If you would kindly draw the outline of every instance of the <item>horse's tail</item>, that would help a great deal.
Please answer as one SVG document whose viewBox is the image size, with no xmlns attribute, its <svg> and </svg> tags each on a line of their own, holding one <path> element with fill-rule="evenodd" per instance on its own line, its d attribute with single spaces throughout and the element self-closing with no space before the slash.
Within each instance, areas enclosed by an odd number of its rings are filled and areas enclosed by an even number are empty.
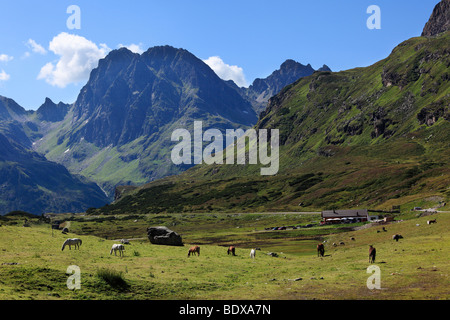
<svg viewBox="0 0 450 320">
<path fill-rule="evenodd" d="M 67 241 L 68 240 L 64 241 L 64 242 L 61 249 L 63 251 L 66 245 Z"/>
<path fill-rule="evenodd" d="M 79 240 L 79 244 L 81 247 L 82 243 L 82 240 L 80 238 Z"/>
</svg>

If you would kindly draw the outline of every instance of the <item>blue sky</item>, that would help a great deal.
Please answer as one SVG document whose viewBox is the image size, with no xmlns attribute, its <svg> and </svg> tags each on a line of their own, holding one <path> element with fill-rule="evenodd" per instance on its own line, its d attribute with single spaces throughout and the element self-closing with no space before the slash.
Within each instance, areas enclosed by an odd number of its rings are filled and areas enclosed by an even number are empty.
<svg viewBox="0 0 450 320">
<path fill-rule="evenodd" d="M 264 78 L 279 67 L 285 59 L 293 59 L 304 64 L 310 63 L 315 70 L 326 63 L 333 71 L 343 70 L 370 65 L 388 56 L 394 47 L 404 40 L 420 35 L 423 28 L 438 0 L 341 0 L 306 1 L 302 0 L 226 0 L 169 0 L 163 1 L 141 0 L 120 1 L 50 0 L 43 1 L 27 0 L 2 0 L 0 4 L 0 94 L 13 99 L 27 110 L 37 109 L 47 96 L 56 102 L 72 103 L 87 80 L 90 71 L 101 57 L 123 45 L 140 52 L 157 45 L 168 45 L 189 50 L 200 59 L 211 62 L 210 57 L 216 57 L 214 68 L 223 78 L 225 72 L 247 86 L 256 78 Z M 377 5 L 381 11 L 381 29 L 368 29 L 365 21 L 372 15 L 366 12 L 369 5 Z M 68 29 L 67 20 L 73 15 L 66 10 L 71 4 L 80 7 L 80 29 Z"/>
</svg>

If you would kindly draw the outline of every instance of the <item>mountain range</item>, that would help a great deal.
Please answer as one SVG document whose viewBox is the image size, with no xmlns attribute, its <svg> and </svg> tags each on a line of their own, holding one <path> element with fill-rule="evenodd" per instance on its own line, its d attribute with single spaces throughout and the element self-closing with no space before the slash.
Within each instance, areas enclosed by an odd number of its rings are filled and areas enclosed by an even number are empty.
<svg viewBox="0 0 450 320">
<path fill-rule="evenodd" d="M 31 119 L 32 114 L 26 111 L 12 100 L 0 96 L 0 215 L 11 211 L 20 210 L 41 214 L 48 212 L 81 212 L 90 207 L 98 207 L 108 203 L 108 198 L 96 184 L 80 176 L 73 175 L 62 165 L 49 161 L 43 156 L 32 150 L 32 138 L 39 138 L 38 127 Z M 33 116 L 40 117 L 39 112 Z"/>
<path fill-rule="evenodd" d="M 404 41 L 394 48 L 388 57 L 370 66 L 337 72 L 318 71 L 297 80 L 269 99 L 268 106 L 260 114 L 255 129 L 278 129 L 280 138 L 280 170 L 275 176 L 260 176 L 260 165 L 251 164 L 241 165 L 198 165 L 176 176 L 172 176 L 135 188 L 123 188 L 114 203 L 89 213 L 115 214 L 124 212 L 147 213 L 174 212 L 233 212 L 288 211 L 348 208 L 367 208 L 386 211 L 401 207 L 406 211 L 416 206 L 445 207 L 450 199 L 450 78 L 449 73 L 450 61 L 449 0 L 443 0 L 437 5 L 424 29 L 423 35 Z"/>
<path fill-rule="evenodd" d="M 46 175 L 30 175 L 43 180 L 29 180 L 30 190 L 34 188 L 36 193 L 45 195 L 49 202 L 58 203 L 58 206 L 36 201 L 35 207 L 31 205 L 31 199 L 38 199 L 36 195 L 27 197 L 30 205 L 23 205 L 19 191 L 3 200 L 5 206 L 1 213 L 5 213 L 9 210 L 23 210 L 35 213 L 49 212 L 83 211 L 90 207 L 100 206 L 112 200 L 117 185 L 141 185 L 166 176 L 178 174 L 192 166 L 188 165 L 174 165 L 170 159 L 171 133 L 178 128 L 192 129 L 193 121 L 202 121 L 204 129 L 212 128 L 221 129 L 249 128 L 255 125 L 259 114 L 271 95 L 298 78 L 312 74 L 315 70 L 309 65 L 305 66 L 289 59 L 277 70 L 265 79 L 256 79 L 249 88 L 240 88 L 232 82 L 220 79 L 209 66 L 186 50 L 167 46 L 149 48 L 144 54 L 136 54 L 125 48 L 111 51 L 91 73 L 88 81 L 73 104 L 55 103 L 49 98 L 35 111 L 27 111 L 12 100 L 5 97 L 0 98 L 0 131 L 11 144 L 5 144 L 4 148 L 20 147 L 20 163 L 24 166 L 24 155 L 29 156 L 31 169 L 42 167 L 33 162 L 38 157 L 41 162 L 69 170 L 62 175 L 74 178 L 72 185 L 77 187 L 81 197 L 85 197 L 84 205 L 71 203 L 70 199 L 78 199 L 68 194 L 67 202 L 50 200 L 57 197 L 55 190 L 67 190 L 66 186 L 59 185 L 66 180 L 56 177 L 60 170 L 54 170 L 54 179 L 46 179 Z M 5 173 L 3 188 L 11 190 L 21 182 L 12 182 Z"/>
<path fill-rule="evenodd" d="M 0 97 L 0 193 L 1 215 L 15 209 L 40 214 L 46 212 L 88 212 L 92 213 L 210 211 L 317 210 L 326 207 L 335 208 L 364 206 L 384 210 L 398 205 L 411 206 L 424 203 L 445 204 L 450 198 L 448 187 L 450 150 L 449 23 L 450 9 L 449 0 L 442 0 L 435 8 L 420 37 L 412 38 L 398 45 L 388 57 L 368 67 L 333 72 L 325 65 L 318 70 L 291 60 L 286 61 L 267 78 L 255 80 L 249 88 L 240 88 L 234 82 L 221 80 L 208 65 L 186 50 L 167 46 L 154 47 L 139 55 L 124 48 L 111 51 L 92 71 L 88 81 L 73 104 L 55 103 L 49 98 L 35 111 L 27 111 L 10 98 Z M 203 129 L 279 129 L 280 142 L 280 171 L 275 176 L 259 176 L 260 165 L 174 165 L 169 154 L 174 144 L 170 136 L 175 129 L 184 128 L 192 131 L 194 121 L 202 121 Z M 116 202 L 103 206 L 111 201 L 114 195 Z"/>
</svg>

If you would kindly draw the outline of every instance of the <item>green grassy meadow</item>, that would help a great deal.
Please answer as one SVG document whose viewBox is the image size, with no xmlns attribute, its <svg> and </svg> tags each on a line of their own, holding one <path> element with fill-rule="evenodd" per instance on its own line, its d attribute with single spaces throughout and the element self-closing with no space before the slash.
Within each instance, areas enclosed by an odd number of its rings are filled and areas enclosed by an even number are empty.
<svg viewBox="0 0 450 320">
<path fill-rule="evenodd" d="M 65 225 L 72 231 L 66 235 L 57 230 L 51 230 L 49 224 L 28 220 L 30 227 L 23 227 L 20 216 L 14 221 L 2 219 L 0 230 L 0 299 L 36 300 L 115 300 L 202 299 L 213 300 L 236 299 L 263 299 L 302 300 L 306 299 L 405 300 L 437 300 L 450 298 L 450 229 L 450 213 L 443 212 L 427 216 L 412 215 L 398 216 L 396 221 L 385 226 L 388 232 L 377 232 L 382 226 L 362 227 L 359 231 L 352 230 L 350 225 L 340 226 L 323 226 L 273 231 L 263 229 L 274 226 L 304 225 L 320 220 L 320 214 L 196 214 L 150 215 L 110 218 L 66 215 Z M 164 224 L 182 235 L 185 246 L 179 247 L 152 245 L 146 238 L 146 227 Z M 368 248 L 371 243 L 377 248 L 376 264 L 381 270 L 381 289 L 367 289 Z M 81 273 L 81 289 L 69 290 L 66 283 L 71 274 L 66 273 L 70 265 L 79 266 Z M 126 248 L 124 257 L 110 255 L 111 245 L 121 238 L 135 239 Z M 62 242 L 69 237 L 79 237 L 84 241 L 79 250 L 61 250 Z M 201 256 L 186 257 L 190 244 L 200 244 Z M 317 241 L 325 241 L 325 257 L 317 257 L 316 249 Z M 236 245 L 236 256 L 227 256 L 227 247 L 230 243 Z M 252 247 L 259 247 L 254 261 L 248 256 Z M 405 237 L 397 242 L 390 239 L 396 232 Z M 427 225 L 428 219 L 437 219 L 437 224 Z M 269 251 L 277 253 L 277 257 L 268 256 Z M 335 247 L 331 243 L 346 243 Z"/>
</svg>

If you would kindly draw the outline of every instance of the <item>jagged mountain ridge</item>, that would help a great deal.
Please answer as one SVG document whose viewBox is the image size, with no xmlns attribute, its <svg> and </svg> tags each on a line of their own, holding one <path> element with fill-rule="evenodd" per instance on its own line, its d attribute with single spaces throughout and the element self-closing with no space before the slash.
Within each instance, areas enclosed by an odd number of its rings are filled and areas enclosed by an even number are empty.
<svg viewBox="0 0 450 320">
<path fill-rule="evenodd" d="M 70 108 L 70 104 L 66 104 L 62 102 L 55 104 L 51 99 L 47 97 L 42 105 L 38 108 L 36 112 L 36 116 L 39 121 L 58 122 L 63 120 L 67 114 Z"/>
<path fill-rule="evenodd" d="M 239 91 L 243 97 L 245 97 L 252 105 L 257 114 L 261 113 L 265 109 L 270 98 L 280 92 L 283 88 L 299 79 L 310 75 L 317 71 L 332 71 L 328 66 L 324 65 L 316 71 L 310 64 L 304 65 L 291 59 L 288 59 L 279 66 L 281 67 L 265 78 L 256 78 L 248 88 L 240 88 Z"/>
</svg>

